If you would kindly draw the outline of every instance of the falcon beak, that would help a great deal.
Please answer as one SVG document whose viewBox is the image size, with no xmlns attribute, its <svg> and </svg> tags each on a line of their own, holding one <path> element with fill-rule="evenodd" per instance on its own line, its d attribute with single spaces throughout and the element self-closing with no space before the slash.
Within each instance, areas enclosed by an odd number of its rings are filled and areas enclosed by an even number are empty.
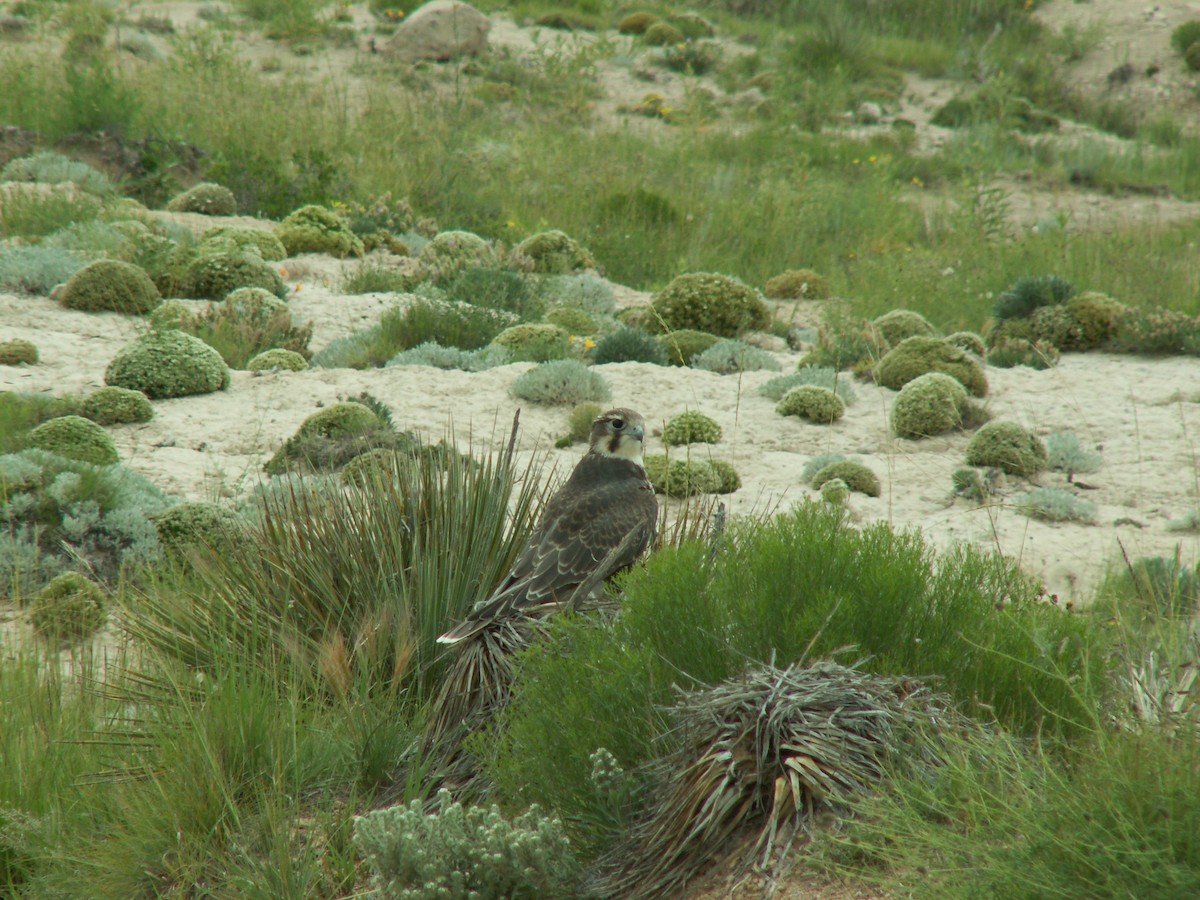
<svg viewBox="0 0 1200 900">
<path fill-rule="evenodd" d="M 644 438 L 644 427 L 641 425 L 635 425 L 626 433 L 641 443 Z"/>
</svg>

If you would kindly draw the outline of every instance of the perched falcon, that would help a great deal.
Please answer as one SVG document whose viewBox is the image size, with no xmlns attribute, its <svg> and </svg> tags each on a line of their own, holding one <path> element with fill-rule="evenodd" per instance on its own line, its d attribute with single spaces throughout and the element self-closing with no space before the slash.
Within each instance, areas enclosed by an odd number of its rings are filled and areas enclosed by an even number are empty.
<svg viewBox="0 0 1200 900">
<path fill-rule="evenodd" d="M 618 407 L 602 414 L 592 423 L 588 450 L 568 479 L 548 503 L 541 520 L 506 579 L 485 603 L 476 608 L 462 623 L 438 638 L 439 643 L 454 644 L 479 633 L 492 623 L 522 612 L 547 612 L 550 608 L 572 606 L 597 594 L 608 578 L 632 565 L 653 541 L 657 522 L 657 501 L 642 464 L 644 420 L 636 411 Z"/>
</svg>

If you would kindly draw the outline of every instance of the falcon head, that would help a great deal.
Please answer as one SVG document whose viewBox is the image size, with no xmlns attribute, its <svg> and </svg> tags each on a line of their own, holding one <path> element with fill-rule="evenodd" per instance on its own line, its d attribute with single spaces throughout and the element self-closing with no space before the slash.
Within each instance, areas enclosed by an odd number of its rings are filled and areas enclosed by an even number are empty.
<svg viewBox="0 0 1200 900">
<path fill-rule="evenodd" d="M 628 459 L 640 464 L 643 450 L 644 420 L 640 414 L 627 408 L 616 408 L 603 413 L 593 421 L 589 441 L 589 453 L 607 457 L 618 457 Z"/>
</svg>

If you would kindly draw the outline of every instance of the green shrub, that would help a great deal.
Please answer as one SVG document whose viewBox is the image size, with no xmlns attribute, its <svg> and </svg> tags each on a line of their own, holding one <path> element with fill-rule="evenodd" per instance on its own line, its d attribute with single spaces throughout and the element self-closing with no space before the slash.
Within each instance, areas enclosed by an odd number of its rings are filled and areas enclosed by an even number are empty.
<svg viewBox="0 0 1200 900">
<path fill-rule="evenodd" d="M 78 222 L 93 221 L 102 211 L 102 202 L 92 195 L 82 193 L 66 186 L 43 187 L 19 184 L 8 184 L 3 191 L 3 201 L 0 205 L 0 233 L 9 238 L 19 237 L 27 239 L 44 237 Z"/>
<path fill-rule="evenodd" d="M 613 315 L 616 311 L 615 295 L 612 288 L 606 281 L 592 274 L 584 274 L 542 276 L 539 294 L 551 305 L 568 306 L 580 309 L 592 316 L 600 317 Z"/>
<path fill-rule="evenodd" d="M 196 548 L 215 551 L 222 556 L 239 537 L 242 521 L 235 512 L 217 504 L 203 501 L 195 501 L 178 504 L 154 515 L 152 520 L 156 528 L 160 544 L 169 557 L 178 561 L 187 560 L 190 551 Z"/>
<path fill-rule="evenodd" d="M 93 392 L 84 399 L 80 411 L 81 415 L 102 426 L 147 422 L 152 418 L 154 413 L 152 405 L 144 393 L 119 387 L 104 387 Z"/>
<path fill-rule="evenodd" d="M 856 397 L 850 378 L 842 378 L 836 369 L 825 366 L 803 365 L 796 372 L 774 377 L 759 387 L 759 395 L 777 402 L 787 393 L 794 388 L 809 385 L 826 388 L 836 393 L 845 405 L 853 403 Z"/>
<path fill-rule="evenodd" d="M 262 288 L 239 288 L 228 294 L 224 302 L 210 304 L 206 311 L 181 324 L 180 329 L 199 338 L 218 351 L 227 365 L 235 369 L 244 369 L 252 358 L 266 350 L 275 349 L 287 350 L 305 356 L 310 355 L 307 348 L 312 336 L 312 324 L 296 325 L 287 304 Z"/>
<path fill-rule="evenodd" d="M 685 37 L 681 31 L 668 23 L 659 21 L 648 26 L 642 34 L 643 41 L 650 46 L 667 46 L 676 45 L 685 41 Z"/>
<path fill-rule="evenodd" d="M 824 452 L 811 457 L 806 463 L 801 472 L 801 482 L 810 484 L 815 476 L 824 468 L 831 463 L 843 461 L 849 459 L 844 454 L 833 452 Z"/>
<path fill-rule="evenodd" d="M 1188 315 L 1178 310 L 1157 308 L 1148 310 L 1126 309 L 1117 315 L 1110 348 L 1117 351 L 1149 355 L 1200 354 L 1200 318 Z"/>
<path fill-rule="evenodd" d="M 1101 457 L 1098 452 L 1084 448 L 1077 435 L 1071 432 L 1056 432 L 1047 436 L 1044 441 L 1048 456 L 1048 469 L 1066 473 L 1070 481 L 1074 474 L 1095 472 L 1101 467 Z"/>
<path fill-rule="evenodd" d="M 167 205 L 168 210 L 174 212 L 189 212 L 217 216 L 232 216 L 237 214 L 237 202 L 233 192 L 219 184 L 202 182 L 172 198 Z"/>
<path fill-rule="evenodd" d="M 275 234 L 286 250 L 289 257 L 304 253 L 323 253 L 339 258 L 364 255 L 363 241 L 352 232 L 346 220 L 331 210 L 319 205 L 307 205 L 289 214 L 275 229 Z"/>
<path fill-rule="evenodd" d="M 695 495 L 717 493 L 724 483 L 723 477 L 705 459 L 671 458 L 664 454 L 649 454 L 644 457 L 645 471 L 655 491 L 676 498 L 683 498 Z"/>
<path fill-rule="evenodd" d="M 603 411 L 602 407 L 598 404 L 590 402 L 583 402 L 575 405 L 568 415 L 568 437 L 571 443 L 585 442 L 589 439 L 592 425 L 594 421 Z"/>
<path fill-rule="evenodd" d="M 32 365 L 37 364 L 39 357 L 37 347 L 31 342 L 20 339 L 0 341 L 0 365 Z"/>
<path fill-rule="evenodd" d="M 603 376 L 576 360 L 556 360 L 543 363 L 519 376 L 510 387 L 509 392 L 515 398 L 543 404 L 577 404 L 586 401 L 608 401 L 611 397 L 611 389 Z"/>
<path fill-rule="evenodd" d="M 836 505 L 844 504 L 849 498 L 851 491 L 847 483 L 840 478 L 833 478 L 826 481 L 821 485 L 820 492 L 822 500 L 829 504 Z"/>
<path fill-rule="evenodd" d="M 87 264 L 87 260 L 71 252 L 40 246 L 31 246 L 0 244 L 0 289 L 13 292 L 22 292 L 40 295 L 48 295 L 54 287 L 65 282 Z"/>
<path fill-rule="evenodd" d="M 414 289 L 424 277 L 424 273 L 396 267 L 369 258 L 361 261 L 343 276 L 340 288 L 343 293 L 350 294 L 381 293 L 405 293 Z"/>
<path fill-rule="evenodd" d="M 178 302 L 168 301 L 156 308 L 149 316 L 149 323 L 152 329 L 189 331 L 195 327 L 196 316 L 187 305 Z"/>
<path fill-rule="evenodd" d="M 1004 472 L 997 468 L 989 468 L 985 470 L 964 467 L 953 471 L 951 478 L 954 495 L 982 503 L 997 495 L 1004 485 Z"/>
<path fill-rule="evenodd" d="M 209 247 L 224 249 L 249 250 L 256 252 L 265 261 L 280 261 L 288 256 L 287 250 L 277 236 L 272 231 L 245 226 L 228 225 L 215 227 L 204 232 L 198 243 L 198 249 L 202 252 Z"/>
<path fill-rule="evenodd" d="M 706 332 L 721 337 L 734 338 L 747 331 L 765 329 L 771 322 L 770 310 L 758 292 L 737 279 L 718 274 L 692 273 L 678 276 L 663 289 L 652 296 L 649 324 L 657 330 L 666 332 L 688 329 Z"/>
<path fill-rule="evenodd" d="M 620 34 L 633 35 L 642 35 L 651 26 L 660 21 L 658 16 L 649 12 L 642 11 L 632 13 L 623 17 L 617 24 L 617 29 Z"/>
<path fill-rule="evenodd" d="M 593 256 L 577 242 L 562 231 L 552 230 L 532 235 L 518 243 L 514 249 L 516 253 L 532 260 L 534 273 L 550 275 L 560 275 L 569 274 L 582 269 L 596 269 L 596 262 Z"/>
<path fill-rule="evenodd" d="M 778 360 L 772 353 L 736 340 L 722 339 L 692 358 L 690 365 L 695 368 L 726 375 L 750 371 L 778 371 L 780 367 Z"/>
<path fill-rule="evenodd" d="M 0 182 L 32 182 L 42 184 L 71 184 L 88 193 L 104 197 L 113 196 L 117 189 L 104 173 L 80 161 L 75 160 L 53 151 L 40 151 L 28 156 L 12 159 L 0 169 Z"/>
<path fill-rule="evenodd" d="M 549 309 L 542 318 L 543 324 L 552 324 L 564 329 L 571 335 L 596 335 L 600 330 L 600 326 L 595 318 L 578 307 L 556 306 Z"/>
<path fill-rule="evenodd" d="M 74 460 L 100 465 L 112 465 L 120 460 L 113 440 L 102 427 L 89 419 L 75 415 L 66 415 L 47 421 L 33 429 L 29 436 L 30 446 Z"/>
<path fill-rule="evenodd" d="M 706 461 L 718 480 L 718 486 L 713 493 L 724 494 L 732 493 L 740 489 L 742 484 L 740 476 L 733 464 L 725 460 L 711 458 Z"/>
<path fill-rule="evenodd" d="M 696 443 L 719 443 L 722 438 L 722 429 L 716 421 L 699 411 L 690 410 L 675 416 L 668 420 L 664 426 L 662 438 L 667 445 L 674 446 Z"/>
<path fill-rule="evenodd" d="M 685 43 L 666 46 L 662 52 L 662 64 L 673 71 L 695 76 L 707 74 L 719 64 L 721 57 L 721 45 L 714 41 L 696 40 L 689 39 Z"/>
<path fill-rule="evenodd" d="M 1012 503 L 1018 510 L 1030 517 L 1054 522 L 1073 521 L 1089 523 L 1094 521 L 1096 514 L 1096 505 L 1080 498 L 1077 494 L 1058 488 L 1040 487 L 1013 497 Z"/>
<path fill-rule="evenodd" d="M 163 302 L 156 286 L 146 273 L 136 266 L 115 260 L 99 260 L 86 266 L 74 274 L 66 284 L 58 298 L 60 303 L 67 308 L 90 312 L 109 311 L 131 314 L 146 314 Z"/>
<path fill-rule="evenodd" d="M 1121 571 L 1113 583 L 1106 584 L 1106 590 L 1116 593 L 1121 598 L 1127 597 L 1153 615 L 1176 619 L 1192 617 L 1200 606 L 1200 570 L 1182 563 L 1180 546 L 1176 545 L 1175 556 L 1139 557 Z"/>
<path fill-rule="evenodd" d="M 1076 325 L 1070 345 L 1059 345 L 1061 349 L 1086 351 L 1100 348 L 1115 334 L 1119 317 L 1126 308 L 1121 302 L 1100 293 L 1088 291 L 1071 297 L 1066 303 L 1066 308 Z"/>
<path fill-rule="evenodd" d="M 105 371 L 105 384 L 140 391 L 152 400 L 208 393 L 227 388 L 230 381 L 229 369 L 218 352 L 199 339 L 175 330 L 154 330 L 127 345 L 111 361 Z"/>
<path fill-rule="evenodd" d="M 378 433 L 391 431 L 375 412 L 361 402 L 337 402 L 307 417 L 296 431 L 263 467 L 267 474 L 280 475 L 288 471 L 293 462 L 308 463 L 313 469 L 339 468 L 350 458 L 373 447 L 367 446 Z M 322 465 L 315 457 L 314 446 L 323 442 L 343 442 L 358 443 L 357 449 L 331 465 Z"/>
<path fill-rule="evenodd" d="M 835 392 L 827 388 L 813 385 L 805 385 L 790 389 L 781 399 L 776 407 L 776 413 L 785 416 L 797 416 L 819 424 L 832 424 L 844 415 L 845 405 Z"/>
<path fill-rule="evenodd" d="M 1048 454 L 1045 444 L 1029 431 L 1014 423 L 1006 422 L 988 422 L 972 438 L 966 447 L 966 462 L 974 466 L 999 468 L 1008 473 L 1024 476 L 1029 476 L 1045 469 L 1048 463 Z"/>
<path fill-rule="evenodd" d="M 851 490 L 872 497 L 881 497 L 881 485 L 877 476 L 863 464 L 848 460 L 843 460 L 830 463 L 820 469 L 811 479 L 811 486 L 818 491 L 828 481 L 836 478 L 844 481 Z"/>
<path fill-rule="evenodd" d="M 906 339 L 885 354 L 874 369 L 875 380 L 882 386 L 898 390 L 914 379 L 929 372 L 941 372 L 957 379 L 973 396 L 984 397 L 988 388 L 982 365 L 978 359 L 938 338 L 917 336 Z"/>
<path fill-rule="evenodd" d="M 278 348 L 263 351 L 254 356 L 247 362 L 245 367 L 247 371 L 256 372 L 277 369 L 288 371 L 303 371 L 309 368 L 308 362 L 304 355 L 293 350 Z"/>
<path fill-rule="evenodd" d="M 517 316 L 508 312 L 480 307 L 465 303 L 422 299 L 411 302 L 407 307 L 396 307 L 385 312 L 381 318 L 378 353 L 383 357 L 373 364 L 379 365 L 399 352 L 432 341 L 444 347 L 454 347 L 464 350 L 475 350 L 486 346 L 507 328 L 515 324 Z"/>
<path fill-rule="evenodd" d="M 657 338 L 642 330 L 623 326 L 612 333 L 601 338 L 593 350 L 591 356 L 593 363 L 598 364 L 621 362 L 640 362 L 663 366 L 667 365 L 667 356 Z"/>
<path fill-rule="evenodd" d="M 1038 308 L 1065 303 L 1075 292 L 1074 286 L 1066 280 L 1054 275 L 1032 277 L 1021 277 L 996 298 L 993 314 L 997 320 L 1027 318 Z"/>
<path fill-rule="evenodd" d="M 466 268 L 442 285 L 448 299 L 470 303 L 477 306 L 510 312 L 525 320 L 536 320 L 543 312 L 544 302 L 531 288 L 528 277 L 522 273 L 508 269 L 484 266 Z"/>
<path fill-rule="evenodd" d="M 910 310 L 896 309 L 888 312 L 872 320 L 871 324 L 889 345 L 894 347 L 907 338 L 915 336 L 936 336 L 936 330 L 928 320 L 919 313 Z"/>
<path fill-rule="evenodd" d="M 1185 55 L 1188 49 L 1200 41 L 1200 20 L 1188 20 L 1173 29 L 1170 36 L 1170 42 L 1173 49 L 1181 55 Z"/>
<path fill-rule="evenodd" d="M 232 292 L 241 288 L 259 288 L 267 291 L 278 298 L 286 298 L 287 290 L 277 270 L 254 251 L 216 250 L 210 245 L 208 250 L 195 253 L 187 262 L 180 278 L 178 295 L 190 298 L 222 301 Z"/>
<path fill-rule="evenodd" d="M 435 281 L 439 282 L 452 279 L 468 268 L 477 267 L 495 267 L 497 254 L 488 242 L 474 233 L 465 231 L 448 231 L 439 233 L 424 246 L 420 253 L 420 260 L 432 274 Z"/>
<path fill-rule="evenodd" d="M 903 387 L 893 403 L 891 414 L 891 428 L 899 437 L 915 439 L 936 435 L 961 427 L 964 419 L 964 410 L 968 401 L 967 391 L 957 380 L 948 375 L 938 372 L 931 372 L 914 379 Z"/>
<path fill-rule="evenodd" d="M 695 357 L 707 350 L 720 340 L 714 335 L 690 329 L 682 329 L 658 335 L 656 339 L 670 364 L 678 366 L 690 366 Z"/>
<path fill-rule="evenodd" d="M 1065 304 L 1039 307 L 1028 318 L 1028 324 L 1034 343 L 1040 342 L 1060 349 L 1079 345 L 1082 340 L 1082 334 L 1078 324 Z"/>
<path fill-rule="evenodd" d="M 716 33 L 716 26 L 707 19 L 695 12 L 686 11 L 673 13 L 669 18 L 669 22 L 680 30 L 689 41 L 704 37 L 713 37 Z"/>
<path fill-rule="evenodd" d="M 427 813 L 421 800 L 413 800 L 408 807 L 396 806 L 356 817 L 354 837 L 370 868 L 372 888 L 385 900 L 432 900 L 443 897 L 468 897 L 483 900 L 506 900 L 510 898 L 564 898 L 577 896 L 574 889 L 579 867 L 560 821 L 543 815 L 536 805 L 517 818 L 508 821 L 494 804 L 488 811 L 480 807 L 463 808 L 444 788 L 439 794 L 437 812 Z"/>
<path fill-rule="evenodd" d="M 763 290 L 766 297 L 781 300 L 793 299 L 818 300 L 828 299 L 831 295 L 831 288 L 827 278 L 810 269 L 800 269 L 798 270 L 788 270 L 767 280 Z"/>
<path fill-rule="evenodd" d="M 981 359 L 985 358 L 987 351 L 986 345 L 982 337 L 974 332 L 962 331 L 953 333 L 944 339 L 947 343 L 962 350 L 973 354 Z"/>
<path fill-rule="evenodd" d="M 434 341 L 429 341 L 395 355 L 386 363 L 386 367 L 417 365 L 427 366 L 448 370 L 454 369 L 471 372 L 482 371 L 512 362 L 511 354 L 502 347 L 491 346 L 475 350 L 463 350 L 453 347 L 444 347 Z"/>
<path fill-rule="evenodd" d="M 1061 356 L 1059 350 L 1052 345 L 1042 342 L 1035 343 L 1021 338 L 1003 338 L 988 351 L 987 360 L 988 364 L 1000 368 L 1010 368 L 1021 365 L 1040 370 L 1051 368 L 1057 364 Z"/>
<path fill-rule="evenodd" d="M 1200 41 L 1197 41 L 1187 48 L 1183 54 L 1184 61 L 1188 69 L 1192 71 L 1200 71 Z"/>
<path fill-rule="evenodd" d="M 493 339 L 493 344 L 504 349 L 510 354 L 513 361 L 540 362 L 565 359 L 571 352 L 570 336 L 566 330 L 556 325 L 546 324 L 518 324 L 505 329 Z"/>
<path fill-rule="evenodd" d="M 77 572 L 69 572 L 57 576 L 35 595 L 30 605 L 30 620 L 35 631 L 44 638 L 57 642 L 75 643 L 86 639 L 102 627 L 107 618 L 103 591 L 98 585 Z"/>
</svg>

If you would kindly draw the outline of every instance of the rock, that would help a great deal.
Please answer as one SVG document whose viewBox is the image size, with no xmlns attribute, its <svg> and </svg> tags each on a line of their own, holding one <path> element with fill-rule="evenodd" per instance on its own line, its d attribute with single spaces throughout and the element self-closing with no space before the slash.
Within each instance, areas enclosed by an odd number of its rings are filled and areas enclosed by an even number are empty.
<svg viewBox="0 0 1200 900">
<path fill-rule="evenodd" d="M 384 52 L 403 61 L 434 60 L 442 61 L 463 55 L 477 55 L 487 48 L 491 21 L 472 6 L 459 0 L 433 0 L 414 11 L 400 26 L 384 46 Z"/>
</svg>

